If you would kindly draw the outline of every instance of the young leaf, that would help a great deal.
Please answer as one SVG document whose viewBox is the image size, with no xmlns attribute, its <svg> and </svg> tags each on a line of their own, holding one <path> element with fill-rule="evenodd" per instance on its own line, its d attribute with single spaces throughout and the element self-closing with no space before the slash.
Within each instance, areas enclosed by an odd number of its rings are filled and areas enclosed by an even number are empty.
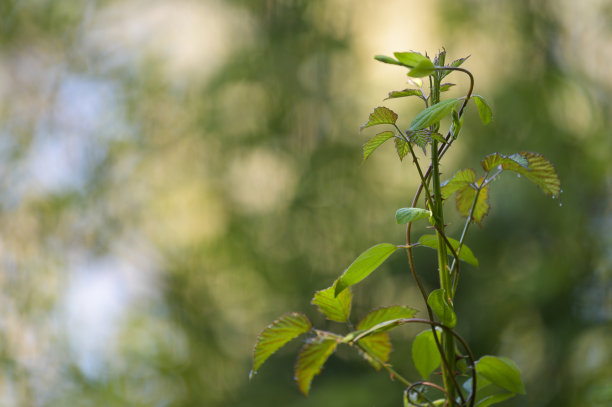
<svg viewBox="0 0 612 407">
<path fill-rule="evenodd" d="M 392 350 L 391 340 L 387 332 L 375 334 L 360 339 L 358 342 L 365 352 L 360 352 L 365 359 L 378 371 L 382 366 L 380 362 L 385 363 L 389 361 L 389 357 Z"/>
<path fill-rule="evenodd" d="M 525 390 L 520 375 L 520 371 L 513 361 L 507 358 L 492 356 L 484 356 L 476 362 L 476 369 L 478 373 L 487 379 L 492 383 L 500 387 L 513 393 L 521 394 L 525 394 Z"/>
<path fill-rule="evenodd" d="M 353 285 L 358 283 L 365 278 L 389 257 L 397 248 L 394 244 L 383 243 L 372 247 L 361 254 L 345 271 L 336 282 L 334 295 L 337 296 L 345 289 Z"/>
<path fill-rule="evenodd" d="M 427 380 L 433 371 L 440 366 L 441 360 L 440 354 L 434 338 L 432 330 L 427 330 L 418 334 L 415 338 L 412 345 L 412 356 L 413 362 L 417 370 L 423 379 Z"/>
<path fill-rule="evenodd" d="M 491 122 L 492 116 L 492 112 L 487 102 L 482 96 L 474 94 L 472 96 L 475 102 L 478 109 L 479 115 L 483 124 L 487 124 Z"/>
<path fill-rule="evenodd" d="M 398 98 L 410 96 L 417 96 L 423 99 L 423 95 L 421 91 L 417 89 L 405 89 L 401 91 L 393 91 L 389 93 L 387 98 L 384 100 L 389 99 Z"/>
<path fill-rule="evenodd" d="M 456 315 L 454 311 L 448 301 L 446 293 L 444 289 L 440 288 L 435 290 L 431 292 L 427 300 L 428 304 L 440 320 L 440 322 L 450 328 L 454 328 L 456 324 Z"/>
<path fill-rule="evenodd" d="M 469 58 L 469 56 L 467 57 L 458 59 L 454 61 L 449 65 L 452 67 L 458 67 Z M 451 70 L 444 70 L 446 71 L 442 71 L 442 75 L 441 78 L 443 78 L 452 72 Z"/>
<path fill-rule="evenodd" d="M 390 64 L 399 65 L 401 66 L 402 64 L 398 61 L 388 56 L 381 55 L 377 55 L 373 57 L 375 58 L 374 59 L 381 62 Z"/>
<path fill-rule="evenodd" d="M 428 58 L 416 52 L 395 52 L 394 55 L 403 65 L 414 68 L 420 63 L 424 63 L 428 61 L 431 62 Z"/>
<path fill-rule="evenodd" d="M 560 181 L 553 164 L 540 154 L 530 152 L 522 151 L 511 156 L 507 156 L 497 153 L 487 156 L 481 163 L 482 167 L 488 172 L 500 166 L 504 170 L 510 170 L 519 173 L 539 186 L 545 193 L 554 196 L 559 196 L 560 188 Z"/>
<path fill-rule="evenodd" d="M 411 124 L 409 130 L 412 131 L 420 130 L 430 126 L 438 122 L 446 116 L 451 113 L 458 100 L 457 98 L 451 98 L 429 107 L 420 112 L 414 119 Z"/>
<path fill-rule="evenodd" d="M 479 264 L 473 253 L 470 248 L 463 244 L 461 250 L 458 254 L 459 259 L 468 263 L 476 267 L 478 267 Z M 418 242 L 420 245 L 434 249 L 438 250 L 438 240 L 436 235 L 422 235 Z M 456 252 L 459 246 L 459 242 L 453 238 L 447 237 L 448 241 L 452 244 L 451 245 Z M 451 255 L 450 250 L 447 254 Z"/>
<path fill-rule="evenodd" d="M 369 156 L 381 145 L 390 138 L 394 137 L 394 133 L 391 131 L 384 131 L 371 138 L 362 146 L 363 154 L 362 165 L 366 161 Z"/>
<path fill-rule="evenodd" d="M 443 199 L 447 199 L 453 194 L 459 190 L 467 186 L 471 183 L 474 183 L 476 179 L 476 175 L 473 169 L 462 169 L 457 172 L 451 179 L 446 181 L 441 184 L 441 191 Z"/>
<path fill-rule="evenodd" d="M 396 150 L 401 161 L 408 154 L 409 150 L 409 146 L 407 142 L 402 139 L 396 136 L 395 140 L 395 144 Z"/>
<path fill-rule="evenodd" d="M 424 155 L 426 155 L 426 148 L 427 144 L 431 142 L 431 138 L 429 134 L 431 133 L 427 128 L 422 130 L 413 132 L 408 130 L 407 135 L 411 141 L 418 146 L 423 150 Z"/>
<path fill-rule="evenodd" d="M 401 208 L 396 211 L 396 220 L 398 224 L 403 224 L 426 218 L 433 215 L 431 211 L 419 208 Z"/>
<path fill-rule="evenodd" d="M 411 77 L 419 78 L 428 76 L 435 72 L 435 67 L 433 63 L 428 59 L 426 59 L 417 63 L 414 68 L 411 69 L 407 74 Z"/>
<path fill-rule="evenodd" d="M 416 310 L 405 306 L 389 306 L 391 307 L 378 308 L 368 313 L 357 325 L 357 330 L 366 330 L 383 322 L 399 319 L 406 319 L 411 318 L 416 314 Z"/>
<path fill-rule="evenodd" d="M 334 340 L 328 340 L 316 338 L 305 344 L 299 353 L 295 369 L 295 379 L 301 392 L 305 395 L 308 395 L 313 377 L 320 373 L 323 365 L 335 350 L 337 346 L 338 342 Z"/>
<path fill-rule="evenodd" d="M 440 85 L 440 92 L 444 92 L 449 90 L 452 87 L 456 85 L 452 83 L 445 83 Z"/>
<path fill-rule="evenodd" d="M 368 121 L 360 128 L 362 129 L 373 126 L 383 124 L 395 124 L 398 117 L 396 113 L 389 109 L 385 107 L 377 107 L 370 115 Z"/>
<path fill-rule="evenodd" d="M 342 291 L 338 296 L 334 296 L 334 288 L 333 286 L 326 289 L 322 290 L 316 292 L 311 302 L 312 304 L 317 306 L 318 310 L 330 320 L 343 323 L 348 321 L 350 316 L 353 294 L 350 288 Z"/>
<path fill-rule="evenodd" d="M 280 348 L 287 343 L 298 336 L 310 330 L 312 325 L 309 319 L 304 314 L 294 312 L 288 313 L 280 317 L 267 327 L 264 330 L 258 337 L 257 343 L 254 349 L 253 368 L 249 376 L 252 377 L 266 360 L 270 356 Z"/>
<path fill-rule="evenodd" d="M 500 403 L 506 400 L 515 396 L 515 394 L 513 393 L 498 393 L 493 395 L 486 397 L 479 401 L 475 404 L 475 407 L 486 407 L 490 406 L 494 404 Z"/>
<path fill-rule="evenodd" d="M 433 139 L 441 143 L 442 143 L 446 144 L 447 142 L 443 135 L 439 133 L 435 132 L 436 133 L 430 133 L 431 140 L 432 139 Z"/>
<path fill-rule="evenodd" d="M 456 206 L 461 215 L 465 217 L 469 216 L 477 191 L 470 183 L 457 191 L 456 202 Z M 474 209 L 471 220 L 476 222 L 480 226 L 483 218 L 488 212 L 489 208 L 488 199 L 489 184 L 480 189 Z M 476 183 L 480 186 L 484 181 L 484 177 L 481 177 Z"/>
</svg>

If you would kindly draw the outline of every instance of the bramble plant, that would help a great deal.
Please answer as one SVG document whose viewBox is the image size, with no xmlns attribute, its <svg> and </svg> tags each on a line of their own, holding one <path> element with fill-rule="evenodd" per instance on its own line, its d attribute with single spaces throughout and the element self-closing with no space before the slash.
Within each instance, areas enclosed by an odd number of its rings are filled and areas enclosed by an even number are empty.
<svg viewBox="0 0 612 407">
<path fill-rule="evenodd" d="M 309 335 L 298 355 L 295 367 L 295 378 L 301 392 L 307 396 L 314 377 L 338 346 L 346 345 L 355 349 L 377 370 L 384 369 L 405 386 L 403 396 L 404 406 L 473 406 L 484 407 L 499 403 L 525 391 L 518 366 L 508 358 L 487 355 L 476 360 L 465 340 L 455 330 L 457 323 L 453 302 L 459 281 L 461 261 L 478 268 L 478 260 L 464 241 L 471 224 L 480 224 L 489 210 L 488 197 L 491 183 L 504 171 L 512 171 L 533 182 L 547 194 L 558 198 L 560 191 L 560 182 L 554 166 L 540 154 L 523 151 L 510 155 L 494 153 L 481 160 L 483 174 L 479 175 L 471 168 L 459 170 L 453 177 L 442 183 L 440 179 L 440 161 L 457 139 L 461 131 L 465 110 L 470 100 L 475 102 L 480 118 L 485 125 L 492 120 L 492 112 L 483 97 L 473 94 L 474 79 L 471 73 L 461 66 L 468 58 L 460 58 L 445 66 L 446 51 L 442 50 L 433 60 L 417 52 L 396 52 L 393 57 L 375 56 L 378 61 L 406 68 L 412 88 L 390 92 L 387 99 L 414 97 L 421 99 L 426 106 L 412 121 L 405 132 L 397 125 L 398 115 L 386 107 L 376 107 L 362 127 L 383 126 L 388 128 L 368 140 L 363 146 L 363 163 L 384 142 L 393 139 L 400 160 L 409 155 L 421 180 L 410 207 L 398 209 L 395 215 L 398 224 L 406 224 L 406 243 L 400 245 L 385 243 L 375 245 L 358 256 L 330 287 L 316 292 L 311 301 L 328 320 L 347 324 L 348 333 L 334 333 L 314 328 L 305 314 L 293 312 L 283 315 L 262 331 L 254 350 L 252 377 L 269 356 L 290 341 L 303 334 Z M 428 319 L 415 318 L 416 310 L 410 307 L 399 305 L 375 309 L 367 314 L 354 326 L 351 321 L 352 286 L 366 278 L 397 250 L 403 248 L 407 252 L 409 268 L 426 305 Z M 422 380 L 410 381 L 395 370 L 389 359 L 392 347 L 388 331 L 407 324 L 422 324 L 425 329 L 416 336 L 412 344 L 412 361 Z M 437 251 L 439 288 L 427 293 L 419 277 L 413 257 L 415 247 L 427 247 Z M 448 236 L 445 229 L 444 202 L 455 195 L 456 209 L 466 220 L 458 240 Z M 441 94 L 455 85 L 441 81 L 454 71 L 469 76 L 469 89 L 464 97 L 441 100 Z M 411 237 L 411 223 L 427 219 L 436 233 L 423 235 L 414 243 Z M 429 168 L 422 167 L 415 154 L 415 146 L 430 152 Z M 440 120 L 450 116 L 450 125 L 446 136 L 440 133 Z M 428 82 L 428 94 L 421 78 Z M 417 207 L 423 192 L 422 207 Z"/>
</svg>

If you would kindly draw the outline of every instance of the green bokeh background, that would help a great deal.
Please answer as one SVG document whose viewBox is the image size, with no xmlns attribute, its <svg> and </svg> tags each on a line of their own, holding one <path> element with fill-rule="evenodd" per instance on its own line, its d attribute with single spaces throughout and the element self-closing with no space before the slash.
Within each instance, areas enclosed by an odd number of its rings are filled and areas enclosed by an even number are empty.
<svg viewBox="0 0 612 407">
<path fill-rule="evenodd" d="M 496 354 L 512 357 L 521 368 L 528 394 L 506 402 L 503 406 L 612 406 L 612 92 L 612 7 L 608 1 L 457 0 L 453 1 L 244 0 L 100 1 L 0 0 L 0 406 L 400 406 L 403 388 L 347 350 L 338 352 L 315 379 L 309 398 L 302 397 L 291 377 L 298 342 L 275 354 L 249 383 L 250 357 L 256 336 L 271 320 L 288 311 L 304 311 L 321 327 L 342 329 L 322 319 L 309 302 L 314 291 L 328 286 L 360 252 L 379 242 L 402 243 L 404 229 L 393 221 L 396 208 L 409 205 L 417 177 L 409 161 L 400 163 L 386 144 L 361 167 L 360 146 L 375 130 L 358 132 L 375 106 L 384 105 L 399 113 L 405 127 L 421 106 L 414 100 L 383 101 L 389 91 L 407 87 L 403 70 L 373 61 L 372 55 L 411 50 L 432 53 L 445 46 L 449 59 L 472 55 L 464 65 L 476 75 L 476 93 L 486 96 L 494 111 L 493 123 L 482 127 L 472 104 L 460 139 L 442 167 L 446 177 L 463 167 L 478 168 L 480 159 L 493 152 L 538 151 L 555 163 L 563 184 L 562 207 L 527 181 L 506 174 L 492 186 L 491 213 L 470 233 L 469 244 L 480 260 L 480 269 L 465 267 L 456 300 L 460 331 L 477 355 Z M 400 303 L 424 309 L 408 271 L 405 256 L 397 254 L 355 290 L 354 318 L 377 306 Z M 395 333 L 392 359 L 398 370 L 415 379 L 409 359 L 413 327 Z M 437 284 L 433 253 L 418 252 L 417 265 L 429 289 Z M 455 94 L 465 92 L 466 79 L 453 75 Z M 449 231 L 457 234 L 462 220 L 450 214 Z"/>
</svg>

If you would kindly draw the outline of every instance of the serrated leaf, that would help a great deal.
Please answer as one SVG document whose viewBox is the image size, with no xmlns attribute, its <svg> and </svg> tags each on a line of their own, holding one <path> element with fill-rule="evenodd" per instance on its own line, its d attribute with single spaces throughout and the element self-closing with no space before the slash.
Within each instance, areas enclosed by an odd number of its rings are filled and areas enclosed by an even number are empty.
<svg viewBox="0 0 612 407">
<path fill-rule="evenodd" d="M 479 95 L 474 94 L 472 96 L 476 104 L 478 111 L 480 117 L 483 124 L 487 124 L 491 122 L 492 116 L 492 112 L 489 105 L 483 97 Z"/>
<path fill-rule="evenodd" d="M 312 325 L 309 319 L 304 314 L 294 312 L 285 314 L 266 327 L 258 337 L 256 345 L 254 349 L 253 364 L 253 368 L 249 376 L 252 377 L 266 360 L 270 356 L 280 348 L 293 339 L 310 330 Z"/>
<path fill-rule="evenodd" d="M 386 107 L 380 106 L 381 107 L 376 107 L 370 115 L 368 121 L 360 128 L 362 129 L 373 126 L 377 125 L 386 124 L 393 124 L 397 121 L 398 115 L 394 112 Z"/>
<path fill-rule="evenodd" d="M 451 86 L 452 87 L 456 85 L 452 83 L 445 83 L 440 85 L 440 92 L 444 92 L 450 90 Z"/>
<path fill-rule="evenodd" d="M 393 91 L 389 93 L 387 98 L 384 100 L 389 99 L 398 98 L 412 96 L 417 96 L 421 98 L 424 98 L 422 93 L 420 90 L 416 89 L 405 89 L 401 91 Z"/>
<path fill-rule="evenodd" d="M 441 193 L 443 199 L 447 199 L 460 189 L 464 188 L 470 184 L 476 182 L 476 175 L 473 169 L 469 168 L 460 170 L 450 179 L 446 181 L 441 184 Z"/>
<path fill-rule="evenodd" d="M 374 58 L 376 60 L 384 63 L 398 65 L 403 65 L 398 61 L 396 60 L 391 57 L 383 55 L 375 55 Z"/>
<path fill-rule="evenodd" d="M 308 395 L 311 385 L 312 379 L 321 372 L 323 365 L 335 350 L 338 343 L 333 340 L 322 340 L 317 338 L 305 344 L 299 353 L 295 369 L 295 379 L 301 392 L 305 395 Z"/>
<path fill-rule="evenodd" d="M 476 267 L 479 265 L 478 261 L 469 247 L 463 244 L 461 250 L 458 254 L 459 259 L 468 263 Z M 420 245 L 434 249 L 438 250 L 438 240 L 436 235 L 422 235 L 418 242 Z M 459 242 L 453 238 L 447 237 L 448 241 L 452 244 L 451 245 L 456 252 L 459 246 Z M 447 255 L 453 255 L 449 250 Z"/>
<path fill-rule="evenodd" d="M 394 244 L 383 243 L 372 247 L 361 254 L 345 271 L 336 282 L 334 285 L 335 289 L 334 295 L 337 296 L 345 289 L 359 282 L 365 278 L 386 260 L 397 248 Z"/>
<path fill-rule="evenodd" d="M 395 52 L 394 55 L 398 61 L 407 66 L 412 68 L 416 67 L 420 63 L 422 63 L 427 61 L 431 62 L 428 58 L 416 52 Z"/>
<path fill-rule="evenodd" d="M 420 112 L 414 119 L 411 124 L 409 130 L 414 131 L 420 130 L 430 126 L 438 122 L 449 114 L 450 114 L 456 104 L 458 99 L 454 98 L 451 98 L 429 107 Z"/>
<path fill-rule="evenodd" d="M 396 220 L 398 224 L 403 224 L 426 218 L 432 216 L 432 212 L 429 210 L 418 208 L 401 208 L 396 211 Z"/>
<path fill-rule="evenodd" d="M 373 310 L 366 315 L 357 325 L 357 330 L 367 330 L 381 323 L 398 319 L 406 319 L 411 318 L 416 314 L 416 310 L 406 306 L 390 306 Z"/>
<path fill-rule="evenodd" d="M 525 390 L 521 378 L 519 369 L 513 361 L 507 358 L 492 356 L 484 356 L 476 362 L 476 371 L 492 383 L 500 387 L 513 393 L 521 394 L 525 394 Z"/>
<path fill-rule="evenodd" d="M 432 332 L 431 330 L 427 330 L 418 334 L 415 338 L 412 345 L 412 360 L 417 370 L 423 379 L 427 380 L 433 371 L 436 370 L 441 363 L 441 357 Z"/>
<path fill-rule="evenodd" d="M 350 288 L 342 291 L 338 296 L 334 296 L 334 286 L 316 292 L 311 302 L 313 305 L 317 306 L 318 310 L 330 320 L 343 323 L 348 321 L 350 316 L 353 294 Z"/>
<path fill-rule="evenodd" d="M 494 404 L 500 403 L 511 398 L 515 396 L 515 394 L 513 393 L 499 393 L 484 398 L 476 403 L 474 407 L 486 407 L 490 406 Z"/>
<path fill-rule="evenodd" d="M 371 138 L 364 144 L 362 148 L 363 154 L 362 165 L 366 161 L 369 156 L 381 145 L 390 138 L 394 137 L 394 133 L 391 131 L 384 131 Z"/>
<path fill-rule="evenodd" d="M 470 184 L 469 184 L 457 191 L 456 202 L 456 206 L 461 215 L 465 217 L 469 216 L 475 196 L 477 192 L 475 188 Z M 489 210 L 488 197 L 489 185 L 486 185 L 480 189 L 471 219 L 481 226 L 481 221 L 485 217 Z M 480 185 L 484 182 L 484 177 L 481 177 L 475 184 Z"/>
<path fill-rule="evenodd" d="M 454 328 L 457 322 L 455 313 L 447 298 L 447 295 L 444 289 L 440 288 L 435 290 L 431 292 L 427 300 L 428 304 L 439 319 L 441 323 L 449 327 L 450 328 Z"/>
<path fill-rule="evenodd" d="M 426 129 L 421 130 L 412 132 L 408 130 L 407 134 L 411 142 L 412 142 L 418 146 L 423 150 L 424 155 L 426 155 L 426 146 L 431 142 L 431 138 L 429 134 L 430 132 Z"/>
<path fill-rule="evenodd" d="M 433 63 L 428 59 L 426 59 L 417 63 L 408 73 L 408 76 L 418 78 L 429 76 L 435 72 L 435 67 Z"/>
<path fill-rule="evenodd" d="M 364 358 L 366 360 L 377 370 L 383 367 L 380 362 L 385 363 L 389 361 L 389 357 L 392 350 L 392 345 L 388 333 L 378 333 L 363 338 L 358 341 L 359 345 L 363 348 L 365 352 L 360 352 Z"/>
<path fill-rule="evenodd" d="M 398 155 L 401 161 L 408 154 L 409 150 L 409 146 L 407 142 L 402 139 L 396 136 L 395 141 L 395 147 Z"/>
<path fill-rule="evenodd" d="M 447 142 L 443 135 L 439 133 L 435 132 L 430 134 L 431 139 L 438 141 L 438 142 L 446 144 Z"/>
<path fill-rule="evenodd" d="M 498 153 L 492 154 L 486 157 L 481 163 L 482 167 L 488 172 L 500 166 L 504 170 L 510 170 L 518 173 L 533 182 L 546 193 L 554 197 L 559 196 L 560 188 L 560 181 L 553 164 L 540 154 L 524 151 L 522 151 L 509 157 Z M 527 161 L 527 166 L 523 160 Z"/>
</svg>

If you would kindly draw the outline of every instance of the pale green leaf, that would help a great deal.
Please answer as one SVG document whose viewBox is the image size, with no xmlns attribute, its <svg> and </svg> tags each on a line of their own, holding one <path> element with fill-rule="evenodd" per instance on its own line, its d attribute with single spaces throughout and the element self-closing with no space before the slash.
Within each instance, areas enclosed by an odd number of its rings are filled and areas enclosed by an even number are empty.
<svg viewBox="0 0 612 407">
<path fill-rule="evenodd" d="M 395 141 L 395 145 L 397 153 L 401 161 L 409 152 L 409 144 L 401 138 L 397 137 L 396 137 L 394 141 Z"/>
<path fill-rule="evenodd" d="M 524 386 L 521 378 L 519 369 L 514 362 L 507 358 L 492 356 L 484 356 L 476 362 L 476 369 L 478 373 L 487 379 L 492 383 L 500 387 L 513 393 L 521 394 L 525 394 Z"/>
<path fill-rule="evenodd" d="M 450 328 L 454 328 L 457 322 L 455 313 L 447 298 L 447 295 L 444 289 L 440 288 L 435 290 L 431 292 L 427 300 L 428 304 L 439 319 L 441 323 L 449 327 Z"/>
<path fill-rule="evenodd" d="M 338 296 L 334 296 L 334 288 L 333 286 L 326 289 L 318 291 L 315 293 L 311 303 L 317 307 L 319 311 L 323 314 L 330 320 L 343 323 L 348 321 L 350 316 L 353 294 L 350 288 L 342 291 Z"/>
<path fill-rule="evenodd" d="M 414 68 L 420 63 L 424 63 L 428 61 L 431 62 L 427 57 L 420 54 L 416 52 L 395 52 L 394 55 L 398 61 L 406 66 Z"/>
<path fill-rule="evenodd" d="M 463 244 L 461 250 L 458 254 L 459 259 L 468 263 L 476 267 L 479 265 L 478 261 L 469 247 Z M 418 242 L 420 245 L 434 249 L 438 250 L 438 240 L 436 235 L 422 235 Z M 448 241 L 456 252 L 459 246 L 459 242 L 453 238 L 447 237 Z M 447 251 L 448 255 L 452 255 L 451 251 Z"/>
<path fill-rule="evenodd" d="M 460 189 L 464 188 L 470 184 L 476 182 L 476 175 L 473 169 L 463 169 L 458 171 L 451 179 L 446 181 L 441 184 L 441 191 L 443 199 L 447 199 Z"/>
<path fill-rule="evenodd" d="M 487 156 L 481 163 L 483 168 L 488 172 L 500 166 L 504 170 L 510 170 L 518 173 L 533 182 L 538 186 L 547 194 L 558 197 L 560 192 L 560 181 L 553 164 L 541 155 L 533 152 L 522 151 L 511 156 L 507 156 L 497 153 Z"/>
<path fill-rule="evenodd" d="M 335 296 L 336 296 L 345 289 L 353 285 L 358 283 L 365 278 L 371 273 L 391 255 L 397 248 L 394 244 L 383 243 L 372 247 L 361 254 L 345 271 L 335 283 Z"/>
<path fill-rule="evenodd" d="M 377 55 L 373 57 L 376 60 L 385 63 L 397 65 L 401 65 L 403 64 L 396 60 L 391 57 L 382 55 Z"/>
<path fill-rule="evenodd" d="M 401 91 L 393 91 L 389 93 L 387 98 L 384 100 L 389 99 L 398 98 L 412 96 L 417 96 L 423 99 L 423 95 L 421 91 L 417 89 L 405 89 Z"/>
<path fill-rule="evenodd" d="M 396 211 L 396 220 L 398 224 L 403 224 L 426 218 L 432 216 L 432 212 L 429 210 L 418 208 L 401 208 Z"/>
<path fill-rule="evenodd" d="M 406 306 L 391 306 L 387 307 L 379 308 L 369 312 L 357 325 L 357 330 L 366 330 L 384 322 L 399 319 L 406 319 L 414 317 L 416 310 Z"/>
<path fill-rule="evenodd" d="M 431 140 L 432 139 L 438 141 L 438 142 L 446 144 L 447 142 L 443 135 L 439 133 L 435 132 L 436 133 L 430 133 Z"/>
<path fill-rule="evenodd" d="M 511 398 L 515 396 L 515 394 L 513 393 L 497 393 L 482 399 L 475 404 L 475 407 L 486 407 L 490 406 L 494 404 L 500 403 Z"/>
<path fill-rule="evenodd" d="M 373 126 L 377 125 L 386 124 L 395 124 L 397 120 L 398 116 L 395 112 L 385 107 L 381 106 L 382 107 L 376 107 L 370 115 L 368 121 L 360 128 L 362 129 Z"/>
<path fill-rule="evenodd" d="M 394 133 L 391 131 L 384 131 L 371 138 L 364 144 L 362 148 L 363 152 L 363 157 L 362 164 L 366 161 L 369 156 L 381 145 L 390 138 L 394 137 Z"/>
<path fill-rule="evenodd" d="M 461 215 L 465 217 L 469 216 L 477 191 L 472 184 L 468 184 L 457 191 L 456 202 L 456 206 Z M 474 210 L 471 220 L 476 222 L 480 227 L 483 218 L 488 213 L 489 209 L 488 199 L 489 185 L 480 188 Z M 475 184 L 480 185 L 484 182 L 484 177 L 481 177 Z"/>
<path fill-rule="evenodd" d="M 433 63 L 428 59 L 426 59 L 417 63 L 408 73 L 408 76 L 418 78 L 429 76 L 435 72 L 435 67 Z"/>
<path fill-rule="evenodd" d="M 452 87 L 456 85 L 452 83 L 445 83 L 440 85 L 440 92 L 444 92 L 450 90 L 451 86 Z"/>
<path fill-rule="evenodd" d="M 257 338 L 257 343 L 254 349 L 253 364 L 253 368 L 249 376 L 252 377 L 266 360 L 270 356 L 280 348 L 287 343 L 298 336 L 310 330 L 312 325 L 309 319 L 304 314 L 294 312 L 288 313 L 280 317 L 267 327 L 263 331 Z"/>
<path fill-rule="evenodd" d="M 433 332 L 429 329 L 418 334 L 415 338 L 412 345 L 412 360 L 417 370 L 423 379 L 427 380 L 433 371 L 439 367 L 441 363 L 441 359 L 439 351 L 434 338 Z"/>
<path fill-rule="evenodd" d="M 337 346 L 338 342 L 334 340 L 323 340 L 315 338 L 304 345 L 302 349 L 300 350 L 295 368 L 295 379 L 301 392 L 305 395 L 308 395 L 311 385 L 312 379 L 321 372 L 323 365 L 335 350 Z"/>
<path fill-rule="evenodd" d="M 451 98 L 429 107 L 420 112 L 414 119 L 411 124 L 409 130 L 414 131 L 426 128 L 438 122 L 445 117 L 450 114 L 453 109 L 456 105 L 458 99 L 454 98 Z"/>
<path fill-rule="evenodd" d="M 358 341 L 359 345 L 363 348 L 365 352 L 360 352 L 365 359 L 378 371 L 382 367 L 381 363 L 385 363 L 389 361 L 389 357 L 392 350 L 392 345 L 388 333 L 382 333 L 374 334 L 363 338 Z"/>
<path fill-rule="evenodd" d="M 491 122 L 492 116 L 492 112 L 489 105 L 483 97 L 479 95 L 472 95 L 477 107 L 482 123 L 486 125 Z"/>
</svg>

